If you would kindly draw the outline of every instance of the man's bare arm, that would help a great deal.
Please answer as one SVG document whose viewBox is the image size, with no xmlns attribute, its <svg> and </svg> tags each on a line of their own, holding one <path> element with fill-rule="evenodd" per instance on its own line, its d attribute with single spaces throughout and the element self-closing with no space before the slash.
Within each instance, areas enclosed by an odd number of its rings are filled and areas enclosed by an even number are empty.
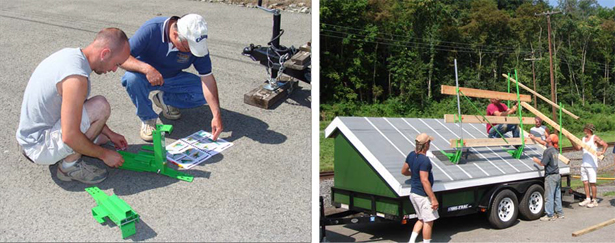
<svg viewBox="0 0 615 243">
<path fill-rule="evenodd" d="M 84 76 L 73 75 L 75 76 L 70 76 L 60 83 L 62 95 L 61 118 L 62 140 L 77 153 L 102 159 L 105 157 L 106 149 L 94 144 L 80 129 L 83 105 L 87 94 L 87 80 Z"/>
<path fill-rule="evenodd" d="M 407 163 L 405 161 L 402 167 L 402 170 L 401 171 L 402 175 L 409 176 L 411 176 L 411 170 L 410 172 L 409 167 Z"/>
<path fill-rule="evenodd" d="M 141 61 L 135 58 L 131 55 L 120 67 L 128 71 L 137 72 L 144 74 L 150 84 L 154 86 L 161 85 L 165 82 L 161 74 L 153 67 L 147 63 Z"/>
<path fill-rule="evenodd" d="M 203 93 L 206 100 L 211 110 L 213 118 L 211 122 L 212 132 L 211 131 L 213 138 L 215 141 L 223 129 L 222 119 L 221 118 L 217 84 L 213 74 L 201 77 Z"/>
<path fill-rule="evenodd" d="M 420 171 L 419 176 L 420 174 L 420 180 L 423 186 L 423 188 L 426 194 L 431 201 L 432 205 L 432 209 L 435 210 L 438 208 L 439 204 L 432 189 L 431 185 L 428 178 L 429 176 L 429 172 L 425 171 Z"/>
</svg>

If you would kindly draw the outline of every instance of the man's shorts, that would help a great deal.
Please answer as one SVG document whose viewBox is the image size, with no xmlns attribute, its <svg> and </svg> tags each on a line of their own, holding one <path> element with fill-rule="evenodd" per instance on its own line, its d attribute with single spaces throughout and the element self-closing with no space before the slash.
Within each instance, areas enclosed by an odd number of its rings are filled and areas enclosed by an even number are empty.
<svg viewBox="0 0 615 243">
<path fill-rule="evenodd" d="M 439 218 L 438 211 L 431 208 L 432 205 L 430 200 L 428 197 L 419 195 L 412 193 L 410 195 L 410 200 L 414 208 L 416 213 L 419 220 L 423 220 L 423 222 L 429 222 L 434 221 Z"/>
<path fill-rule="evenodd" d="M 55 163 L 74 153 L 73 149 L 64 143 L 62 139 L 61 120 L 58 120 L 54 126 L 47 130 L 43 131 L 43 138 L 41 142 L 23 150 L 24 154 L 33 162 L 37 164 L 50 165 Z M 80 125 L 80 129 L 84 134 L 91 126 L 89 117 L 84 106 L 82 113 L 82 117 Z"/>
<path fill-rule="evenodd" d="M 589 181 L 589 183 L 596 183 L 596 169 L 592 167 L 581 167 L 581 180 L 584 181 Z"/>
</svg>

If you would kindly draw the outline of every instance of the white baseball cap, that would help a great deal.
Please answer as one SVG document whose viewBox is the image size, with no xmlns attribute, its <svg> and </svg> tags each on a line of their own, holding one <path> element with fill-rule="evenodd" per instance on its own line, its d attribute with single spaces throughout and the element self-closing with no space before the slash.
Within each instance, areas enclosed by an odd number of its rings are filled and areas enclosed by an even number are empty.
<svg viewBox="0 0 615 243">
<path fill-rule="evenodd" d="M 207 42 L 206 40 L 208 36 L 207 33 L 207 24 L 203 18 L 203 17 L 197 14 L 189 14 L 180 18 L 177 22 L 177 26 L 179 35 L 186 39 L 187 39 L 191 53 L 195 56 L 202 57 L 208 54 Z"/>
</svg>

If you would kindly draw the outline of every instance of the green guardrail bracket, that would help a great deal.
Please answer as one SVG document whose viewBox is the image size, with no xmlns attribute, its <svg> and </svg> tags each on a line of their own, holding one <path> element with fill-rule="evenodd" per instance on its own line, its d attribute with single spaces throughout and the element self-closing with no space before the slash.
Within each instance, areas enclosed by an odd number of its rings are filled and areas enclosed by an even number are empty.
<svg viewBox="0 0 615 243">
<path fill-rule="evenodd" d="M 173 178 L 190 182 L 195 178 L 191 175 L 180 172 L 169 167 L 167 163 L 166 156 L 167 152 L 165 146 L 165 133 L 171 133 L 173 129 L 172 125 L 167 125 L 157 124 L 156 128 L 153 132 L 153 146 L 142 146 L 143 150 L 136 153 L 132 153 L 124 151 L 117 151 L 124 159 L 124 164 L 118 168 L 140 172 L 151 172 L 161 174 Z"/>
<path fill-rule="evenodd" d="M 106 217 L 117 225 L 120 229 L 122 233 L 122 238 L 126 238 L 136 233 L 135 223 L 139 221 L 139 215 L 123 200 L 114 195 L 109 196 L 102 191 L 97 187 L 90 187 L 85 189 L 94 199 L 98 206 L 92 208 L 92 215 L 97 222 L 102 224 L 105 222 L 104 218 Z"/>
</svg>

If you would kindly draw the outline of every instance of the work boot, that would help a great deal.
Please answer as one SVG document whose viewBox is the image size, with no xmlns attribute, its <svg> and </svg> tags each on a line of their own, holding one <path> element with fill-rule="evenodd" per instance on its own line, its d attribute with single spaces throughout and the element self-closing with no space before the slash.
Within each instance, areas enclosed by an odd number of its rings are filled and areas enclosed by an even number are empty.
<svg viewBox="0 0 615 243">
<path fill-rule="evenodd" d="M 588 205 L 591 201 L 589 198 L 586 198 L 585 200 L 579 203 L 579 206 L 583 207 Z"/>
<path fill-rule="evenodd" d="M 82 182 L 88 184 L 94 184 L 99 183 L 106 179 L 108 175 L 108 171 L 104 168 L 99 168 L 95 166 L 87 164 L 80 158 L 74 165 L 67 168 L 62 168 L 62 163 L 57 163 L 57 176 L 59 180 L 66 181 L 70 181 L 74 180 Z"/>
<path fill-rule="evenodd" d="M 153 135 L 152 137 L 153 132 L 156 128 L 156 120 L 158 119 L 152 119 L 142 122 L 142 125 L 140 131 L 140 136 L 144 141 L 148 142 L 152 142 L 153 140 Z"/>
<path fill-rule="evenodd" d="M 160 91 L 154 95 L 152 99 L 155 105 L 162 109 L 162 113 L 164 117 L 170 120 L 176 120 L 180 118 L 181 114 L 178 108 L 173 107 L 164 103 L 163 96 L 164 92 Z"/>
<path fill-rule="evenodd" d="M 587 203 L 587 208 L 591 208 L 599 206 L 598 205 L 598 203 L 596 199 L 593 199 L 588 205 Z"/>
</svg>

